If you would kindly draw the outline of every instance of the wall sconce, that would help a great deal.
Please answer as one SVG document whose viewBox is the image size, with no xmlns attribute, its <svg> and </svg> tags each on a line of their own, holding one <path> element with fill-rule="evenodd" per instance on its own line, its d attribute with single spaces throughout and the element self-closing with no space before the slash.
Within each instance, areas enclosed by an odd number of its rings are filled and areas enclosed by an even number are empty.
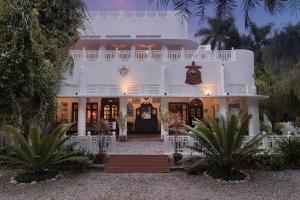
<svg viewBox="0 0 300 200">
<path fill-rule="evenodd" d="M 206 90 L 205 94 L 207 95 L 205 96 L 210 96 L 211 94 L 209 90 Z"/>
</svg>

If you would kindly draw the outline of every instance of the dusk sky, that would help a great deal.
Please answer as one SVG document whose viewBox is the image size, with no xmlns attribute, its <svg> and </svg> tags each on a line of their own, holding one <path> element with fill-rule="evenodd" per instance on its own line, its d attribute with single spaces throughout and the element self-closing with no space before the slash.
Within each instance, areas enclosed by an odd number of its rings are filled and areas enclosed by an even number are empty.
<svg viewBox="0 0 300 200">
<path fill-rule="evenodd" d="M 157 10 L 156 3 L 149 4 L 149 0 L 86 0 L 87 5 L 89 10 Z M 296 23 L 300 20 L 299 16 L 293 15 L 289 13 L 282 15 L 272 16 L 266 13 L 263 8 L 258 8 L 254 14 L 253 12 L 253 21 L 258 24 L 261 25 L 268 23 L 274 23 L 276 29 L 277 29 L 290 23 Z M 238 27 L 241 32 L 246 32 L 244 25 L 243 15 L 238 8 L 235 15 L 236 19 L 236 23 Z M 201 27 L 199 23 L 199 19 L 193 18 L 190 23 L 189 28 L 189 34 L 192 39 L 197 29 Z M 212 9 L 208 9 L 208 12 L 211 12 L 213 17 Z M 160 7 L 160 11 L 165 9 Z M 202 27 L 206 25 L 204 24 Z"/>
</svg>

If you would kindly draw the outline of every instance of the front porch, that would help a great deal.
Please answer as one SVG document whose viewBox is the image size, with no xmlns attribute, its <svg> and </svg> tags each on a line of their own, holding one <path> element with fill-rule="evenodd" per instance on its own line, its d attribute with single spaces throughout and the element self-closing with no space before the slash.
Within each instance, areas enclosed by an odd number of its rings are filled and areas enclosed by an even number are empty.
<svg viewBox="0 0 300 200">
<path fill-rule="evenodd" d="M 225 115 L 229 113 L 237 113 L 242 110 L 247 111 L 253 116 L 249 128 L 249 135 L 253 136 L 260 132 L 259 127 L 258 99 L 247 97 L 218 97 L 209 96 L 201 98 L 155 97 L 122 97 L 116 98 L 98 97 L 58 98 L 59 109 L 57 111 L 57 123 L 73 123 L 75 124 L 69 134 L 77 133 L 79 136 L 102 135 L 104 134 L 116 136 L 116 139 L 121 135 L 127 138 L 131 136 L 133 137 L 137 136 L 156 135 L 163 139 L 164 136 L 169 135 L 169 131 L 164 126 L 159 117 L 160 113 L 167 111 L 180 114 L 185 124 L 191 125 L 194 118 L 206 120 L 209 117 L 215 117 L 220 114 Z M 127 116 L 125 129 L 120 133 L 116 120 L 120 112 Z M 109 124 L 109 130 L 103 130 L 100 125 L 106 120 Z"/>
</svg>

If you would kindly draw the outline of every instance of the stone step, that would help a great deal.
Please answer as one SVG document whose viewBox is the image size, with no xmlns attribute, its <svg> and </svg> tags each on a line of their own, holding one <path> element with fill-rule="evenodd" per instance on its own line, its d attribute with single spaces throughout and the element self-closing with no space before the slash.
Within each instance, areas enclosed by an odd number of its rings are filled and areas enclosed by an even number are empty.
<svg viewBox="0 0 300 200">
<path fill-rule="evenodd" d="M 106 172 L 121 173 L 154 173 L 163 173 L 170 172 L 170 168 L 168 156 L 164 155 L 112 155 L 108 161 L 105 165 L 104 171 Z"/>
</svg>

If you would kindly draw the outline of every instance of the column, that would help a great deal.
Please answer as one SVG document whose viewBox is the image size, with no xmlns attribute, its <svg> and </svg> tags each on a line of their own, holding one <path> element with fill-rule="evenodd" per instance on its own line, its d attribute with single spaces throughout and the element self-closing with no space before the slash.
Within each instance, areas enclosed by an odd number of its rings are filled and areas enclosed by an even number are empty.
<svg viewBox="0 0 300 200">
<path fill-rule="evenodd" d="M 123 116 L 127 115 L 127 97 L 120 97 L 120 111 L 122 112 Z M 120 137 L 121 142 L 122 141 L 126 141 L 127 139 L 127 120 L 126 118 L 125 126 L 124 130 L 120 130 L 119 128 Z"/>
<path fill-rule="evenodd" d="M 79 136 L 85 136 L 86 134 L 86 99 L 85 97 L 81 97 L 79 98 L 78 111 L 78 132 Z"/>
<path fill-rule="evenodd" d="M 168 110 L 168 101 L 167 97 L 162 97 L 161 100 L 161 110 L 162 114 L 163 112 L 167 112 Z M 165 135 L 168 135 L 168 127 L 164 124 L 161 121 L 161 139 L 163 139 Z"/>
<path fill-rule="evenodd" d="M 253 136 L 257 135 L 260 131 L 259 111 L 259 103 L 257 99 L 249 98 L 247 99 L 248 113 L 252 115 L 252 117 L 249 124 L 249 136 Z"/>
<path fill-rule="evenodd" d="M 220 97 L 219 100 L 219 114 L 223 116 L 224 117 L 226 117 L 228 112 L 228 104 L 226 98 L 222 97 L 224 98 Z"/>
</svg>

